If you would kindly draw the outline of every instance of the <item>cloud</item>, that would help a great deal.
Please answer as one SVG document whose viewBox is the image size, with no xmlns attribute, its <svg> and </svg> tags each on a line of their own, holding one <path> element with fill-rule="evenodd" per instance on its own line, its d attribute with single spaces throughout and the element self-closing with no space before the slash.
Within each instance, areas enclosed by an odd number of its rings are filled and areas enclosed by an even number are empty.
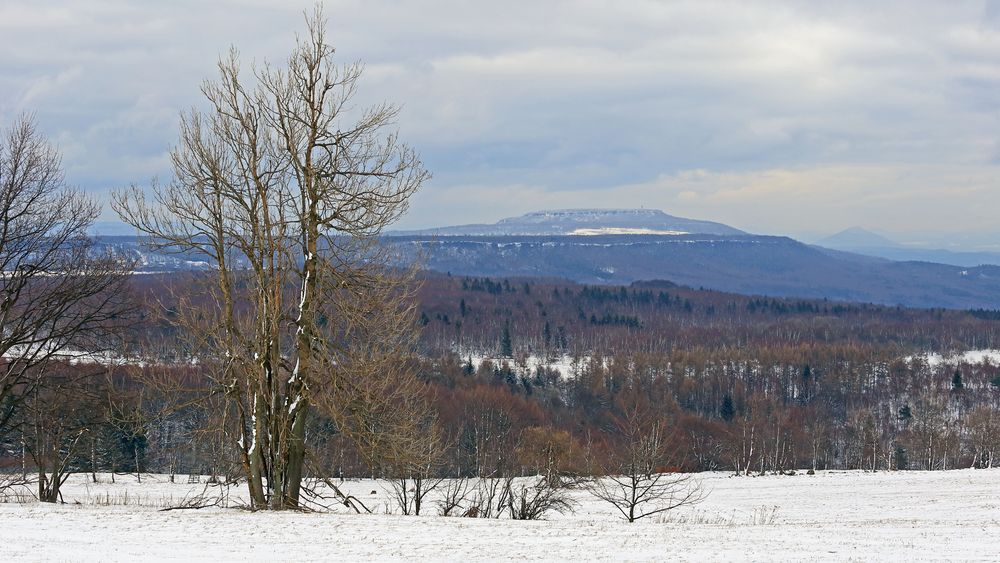
<svg viewBox="0 0 1000 563">
<path fill-rule="evenodd" d="M 331 37 L 344 61 L 365 60 L 368 69 L 360 92 L 362 101 L 401 102 L 400 135 L 421 152 L 435 176 L 415 199 L 404 227 L 490 220 L 540 207 L 645 206 L 770 232 L 831 231 L 858 223 L 906 230 L 923 224 L 943 232 L 992 229 L 985 212 L 1000 200 L 996 183 L 1000 105 L 1000 3 L 904 1 L 816 3 L 803 0 L 747 2 L 637 0 L 626 4 L 599 0 L 488 3 L 448 2 L 326 1 Z M 200 103 L 198 84 L 213 75 L 217 54 L 236 43 L 247 60 L 282 60 L 301 26 L 301 8 L 282 1 L 133 3 L 113 0 L 33 2 L 10 0 L 0 8 L 0 119 L 6 121 L 20 111 L 35 110 L 44 128 L 63 148 L 69 178 L 94 192 L 168 173 L 166 154 L 175 139 L 177 112 Z"/>
<path fill-rule="evenodd" d="M 995 233 L 995 208 L 981 203 L 996 199 L 996 178 L 1000 176 L 1000 166 L 984 166 L 971 169 L 946 165 L 889 163 L 874 165 L 846 165 L 758 170 L 743 172 L 718 172 L 701 169 L 682 171 L 640 183 L 619 185 L 600 190 L 569 190 L 554 192 L 540 185 L 478 185 L 427 190 L 414 199 L 414 213 L 406 222 L 411 227 L 433 226 L 414 218 L 430 215 L 435 209 L 453 218 L 452 223 L 492 222 L 499 216 L 515 216 L 532 210 L 566 207 L 617 207 L 628 206 L 664 209 L 675 215 L 712 218 L 751 232 L 766 234 L 794 234 L 811 235 L 834 232 L 849 224 L 904 234 L 919 233 L 945 237 L 958 231 L 973 234 Z M 962 217 L 958 230 L 949 218 Z"/>
</svg>

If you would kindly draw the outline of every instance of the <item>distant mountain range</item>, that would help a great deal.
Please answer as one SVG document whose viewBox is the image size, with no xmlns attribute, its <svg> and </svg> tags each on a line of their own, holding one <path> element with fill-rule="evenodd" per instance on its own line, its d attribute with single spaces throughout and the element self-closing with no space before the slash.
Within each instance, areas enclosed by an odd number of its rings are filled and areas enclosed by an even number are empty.
<svg viewBox="0 0 1000 563">
<path fill-rule="evenodd" d="M 1000 266 L 969 266 L 923 261 L 898 261 L 867 255 L 881 250 L 888 239 L 856 229 L 825 240 L 826 245 L 856 248 L 854 253 L 805 244 L 787 237 L 752 235 L 719 223 L 674 217 L 657 210 L 606 210 L 586 209 L 536 212 L 488 225 L 471 225 L 392 233 L 383 240 L 395 248 L 400 263 L 420 262 L 427 269 L 459 275 L 500 277 L 531 276 L 567 279 L 590 284 L 625 284 L 642 280 L 665 280 L 684 285 L 746 294 L 843 300 L 927 308 L 1000 309 Z M 134 237 L 98 236 L 99 244 L 116 252 L 136 253 L 145 272 L 202 269 L 211 267 L 205 257 L 152 252 L 140 247 Z M 889 247 L 901 252 L 913 249 Z"/>
<path fill-rule="evenodd" d="M 927 308 L 1000 308 L 1000 266 L 969 268 L 921 262 L 900 262 L 815 247 L 784 237 L 745 235 L 694 235 L 636 235 L 461 237 L 410 236 L 385 238 L 407 260 L 420 260 L 427 269 L 459 275 L 503 277 L 510 276 L 558 277 L 591 284 L 625 284 L 640 280 L 664 279 L 678 284 L 746 294 L 843 300 Z"/>
<path fill-rule="evenodd" d="M 1000 265 L 1000 252 L 975 252 L 915 247 L 898 243 L 886 237 L 859 227 L 854 227 L 817 241 L 817 245 L 827 248 L 846 251 L 898 261 L 912 261 L 931 262 L 964 267 L 973 267 L 981 265 Z"/>
</svg>

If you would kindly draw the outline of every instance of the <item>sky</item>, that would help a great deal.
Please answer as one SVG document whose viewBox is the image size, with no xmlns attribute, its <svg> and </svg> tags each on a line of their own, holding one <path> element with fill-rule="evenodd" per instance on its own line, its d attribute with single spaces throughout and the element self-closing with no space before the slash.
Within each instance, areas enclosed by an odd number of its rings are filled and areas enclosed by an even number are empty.
<svg viewBox="0 0 1000 563">
<path fill-rule="evenodd" d="M 542 209 L 593 207 L 644 207 L 692 218 L 720 221 L 751 232 L 794 235 L 807 241 L 857 225 L 903 240 L 957 248 L 1000 247 L 1000 1 L 675 2 L 671 1 L 329 1 L 323 3 L 339 61 L 365 63 L 358 104 L 388 101 L 403 106 L 397 125 L 401 139 L 418 151 L 433 176 L 412 199 L 410 212 L 395 226 L 406 229 L 483 222 Z M 41 129 L 61 150 L 68 180 L 103 199 L 115 188 L 171 177 L 167 154 L 176 139 L 179 112 L 205 106 L 198 86 L 215 75 L 217 58 L 235 44 L 246 64 L 285 60 L 312 4 L 273 0 L 205 2 L 186 1 L 0 0 L 0 125 L 33 111 Z M 101 219 L 115 220 L 109 207 Z"/>
</svg>

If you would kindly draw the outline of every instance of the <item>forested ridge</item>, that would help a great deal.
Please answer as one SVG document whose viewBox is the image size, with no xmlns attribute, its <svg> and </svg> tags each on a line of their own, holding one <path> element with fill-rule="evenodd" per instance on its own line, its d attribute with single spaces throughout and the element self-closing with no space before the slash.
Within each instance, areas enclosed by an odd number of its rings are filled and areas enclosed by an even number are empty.
<svg viewBox="0 0 1000 563">
<path fill-rule="evenodd" d="M 431 380 L 448 389 L 490 384 L 544 406 L 553 420 L 580 435 L 599 432 L 620 403 L 647 401 L 670 414 L 684 468 L 774 471 L 808 468 L 929 469 L 992 464 L 997 447 L 996 412 L 1000 399 L 1000 368 L 990 363 L 932 362 L 926 354 L 997 348 L 997 316 L 992 311 L 925 310 L 852 303 L 745 296 L 679 287 L 666 282 L 637 283 L 629 287 L 584 286 L 554 282 L 441 277 L 428 280 L 422 292 L 425 346 L 439 355 L 457 351 L 460 356 L 435 362 Z M 561 378 L 543 368 L 531 369 L 527 356 L 571 359 L 572 371 Z M 478 351 L 495 359 L 473 371 L 461 352 Z M 510 358 L 502 358 L 506 334 L 510 334 Z M 456 375 L 456 363 L 465 370 Z"/>
</svg>

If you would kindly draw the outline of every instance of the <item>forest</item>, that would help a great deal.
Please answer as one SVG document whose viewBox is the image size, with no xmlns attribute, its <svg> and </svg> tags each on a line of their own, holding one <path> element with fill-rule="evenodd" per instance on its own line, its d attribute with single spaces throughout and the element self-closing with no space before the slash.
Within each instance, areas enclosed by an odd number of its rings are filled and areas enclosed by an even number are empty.
<svg viewBox="0 0 1000 563">
<path fill-rule="evenodd" d="M 571 478 L 605 474 L 632 427 L 663 425 L 666 439 L 657 470 L 677 472 L 720 470 L 746 475 L 830 469 L 895 470 L 994 467 L 1000 444 L 1000 365 L 986 361 L 973 363 L 951 353 L 999 348 L 997 314 L 989 311 L 924 310 L 851 303 L 744 296 L 677 286 L 668 282 L 644 282 L 625 287 L 579 285 L 559 280 L 470 278 L 424 272 L 415 282 L 418 340 L 411 355 L 401 359 L 413 373 L 434 414 L 434 428 L 417 434 L 423 448 L 422 468 L 428 478 L 544 475 Z M 63 381 L 28 400 L 34 420 L 5 435 L 3 465 L 9 469 L 44 466 L 60 475 L 83 472 L 205 474 L 228 480 L 240 478 L 239 456 L 230 439 L 239 420 L 221 395 L 212 362 L 199 362 L 171 321 L 173 297 L 198 284 L 197 274 L 133 276 L 129 292 L 144 305 L 127 330 L 128 336 L 114 361 L 73 360 L 50 372 Z M 335 420 L 318 412 L 309 419 L 307 434 L 313 445 L 306 472 L 313 477 L 394 477 L 394 468 L 342 432 Z M 71 389 L 74 401 L 57 400 Z"/>
</svg>

